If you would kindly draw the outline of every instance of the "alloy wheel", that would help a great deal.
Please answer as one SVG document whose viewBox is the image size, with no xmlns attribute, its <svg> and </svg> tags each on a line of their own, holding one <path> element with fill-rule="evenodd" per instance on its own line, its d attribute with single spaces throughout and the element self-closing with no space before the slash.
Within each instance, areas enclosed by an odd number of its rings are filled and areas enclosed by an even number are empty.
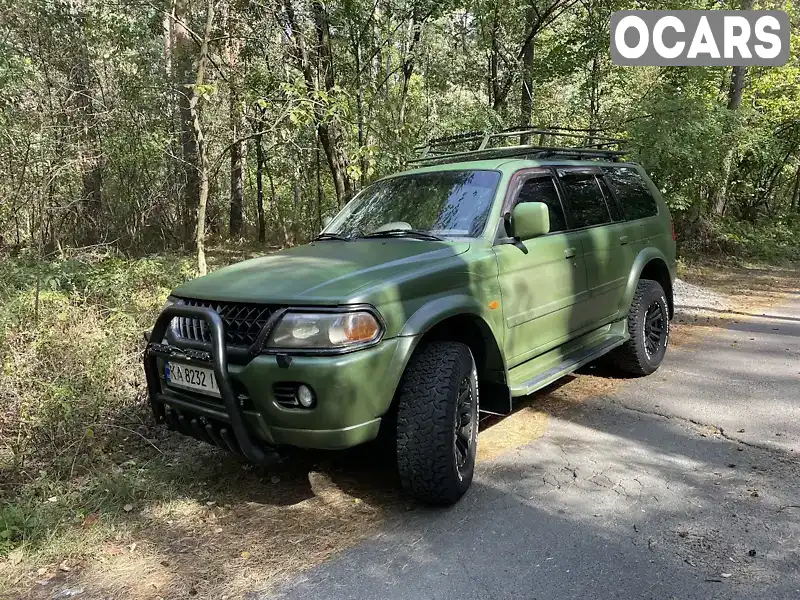
<svg viewBox="0 0 800 600">
<path fill-rule="evenodd" d="M 477 405 L 474 398 L 470 374 L 461 380 L 458 390 L 458 398 L 456 408 L 455 420 L 454 451 L 456 466 L 461 475 L 469 463 L 469 459 L 475 437 L 473 429 L 477 422 Z"/>
<path fill-rule="evenodd" d="M 661 302 L 655 300 L 649 306 L 645 314 L 643 335 L 645 351 L 648 358 L 650 358 L 657 353 L 666 335 L 667 328 L 666 324 L 665 313 Z"/>
</svg>

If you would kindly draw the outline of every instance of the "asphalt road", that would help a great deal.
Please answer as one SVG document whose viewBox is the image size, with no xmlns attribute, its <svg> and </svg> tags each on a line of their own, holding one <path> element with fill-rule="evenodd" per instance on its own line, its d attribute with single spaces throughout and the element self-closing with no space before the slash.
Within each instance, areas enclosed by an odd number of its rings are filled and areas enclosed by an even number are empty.
<svg viewBox="0 0 800 600">
<path fill-rule="evenodd" d="M 421 600 L 622 598 L 627 599 L 798 599 L 800 593 L 800 408 L 800 294 L 789 304 L 766 315 L 745 316 L 700 342 L 672 351 L 655 375 L 628 383 L 612 396 L 595 398 L 550 420 L 546 434 L 539 439 L 479 466 L 473 487 L 457 506 L 447 510 L 417 509 L 391 519 L 380 534 L 307 573 L 264 598 L 302 599 Z"/>
</svg>

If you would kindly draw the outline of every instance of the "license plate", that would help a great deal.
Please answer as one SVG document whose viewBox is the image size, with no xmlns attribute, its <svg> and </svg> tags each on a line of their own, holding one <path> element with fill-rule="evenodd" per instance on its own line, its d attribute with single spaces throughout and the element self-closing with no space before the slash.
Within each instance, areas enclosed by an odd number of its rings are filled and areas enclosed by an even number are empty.
<svg viewBox="0 0 800 600">
<path fill-rule="evenodd" d="M 209 369 L 201 368 L 179 363 L 175 363 L 169 362 L 165 368 L 165 379 L 169 386 L 186 389 L 218 397 L 220 397 L 220 393 L 217 384 L 213 370 Z"/>
</svg>

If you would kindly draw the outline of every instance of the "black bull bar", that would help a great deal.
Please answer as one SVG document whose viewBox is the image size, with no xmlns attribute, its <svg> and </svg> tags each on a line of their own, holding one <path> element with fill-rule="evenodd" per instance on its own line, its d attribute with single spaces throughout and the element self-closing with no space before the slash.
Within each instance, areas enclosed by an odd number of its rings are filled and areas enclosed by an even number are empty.
<svg viewBox="0 0 800 600">
<path fill-rule="evenodd" d="M 164 404 L 173 401 L 161 393 L 161 379 L 157 359 L 161 358 L 165 360 L 176 359 L 186 363 L 201 365 L 205 367 L 212 366 L 226 414 L 241 452 L 249 460 L 256 463 L 265 462 L 266 455 L 262 448 L 254 442 L 246 426 L 245 418 L 230 380 L 227 368 L 227 354 L 224 323 L 218 314 L 210 308 L 188 306 L 175 304 L 165 308 L 158 317 L 150 335 L 144 354 L 144 365 L 149 397 L 157 421 L 162 423 L 165 419 Z M 210 352 L 181 347 L 177 341 L 172 344 L 163 342 L 173 317 L 186 317 L 203 319 L 209 327 L 212 339 Z"/>
</svg>

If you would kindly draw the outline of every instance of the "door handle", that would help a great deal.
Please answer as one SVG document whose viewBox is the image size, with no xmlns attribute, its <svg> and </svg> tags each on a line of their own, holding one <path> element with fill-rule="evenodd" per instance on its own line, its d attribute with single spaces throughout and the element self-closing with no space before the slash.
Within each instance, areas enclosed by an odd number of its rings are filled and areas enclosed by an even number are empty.
<svg viewBox="0 0 800 600">
<path fill-rule="evenodd" d="M 626 245 L 628 242 L 628 236 L 622 236 L 619 238 L 621 245 Z"/>
<path fill-rule="evenodd" d="M 576 256 L 576 249 L 574 248 L 568 248 L 564 251 L 564 255 L 567 260 Z"/>
</svg>

